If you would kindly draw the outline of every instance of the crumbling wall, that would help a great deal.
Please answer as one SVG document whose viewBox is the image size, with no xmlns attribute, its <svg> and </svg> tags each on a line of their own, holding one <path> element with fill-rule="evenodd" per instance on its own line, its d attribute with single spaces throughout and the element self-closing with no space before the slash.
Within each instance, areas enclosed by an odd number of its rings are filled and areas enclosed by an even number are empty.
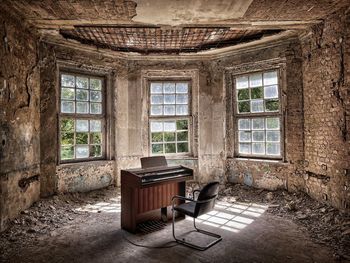
<svg viewBox="0 0 350 263">
<path fill-rule="evenodd" d="M 39 198 L 40 188 L 40 172 L 39 168 L 40 160 L 40 143 L 39 86 L 38 47 L 35 32 L 24 29 L 22 22 L 14 18 L 10 14 L 0 11 L 0 125 L 0 231 L 6 227 L 7 220 L 14 217 L 22 210 L 28 207 Z"/>
<path fill-rule="evenodd" d="M 342 9 L 326 18 L 323 23 L 314 26 L 308 34 L 302 38 L 303 69 L 305 134 L 305 183 L 306 191 L 314 198 L 328 201 L 338 208 L 350 208 L 350 172 L 349 132 L 350 78 L 349 62 L 350 58 L 350 22 L 349 10 Z"/>
</svg>

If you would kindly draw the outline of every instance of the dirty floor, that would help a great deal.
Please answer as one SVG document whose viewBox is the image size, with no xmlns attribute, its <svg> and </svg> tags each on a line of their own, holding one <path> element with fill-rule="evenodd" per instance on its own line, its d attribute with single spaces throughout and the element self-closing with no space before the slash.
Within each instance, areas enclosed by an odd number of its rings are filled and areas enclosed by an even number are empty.
<svg viewBox="0 0 350 263">
<path fill-rule="evenodd" d="M 198 219 L 198 227 L 218 233 L 224 238 L 221 242 L 204 252 L 197 251 L 177 244 L 173 242 L 170 223 L 161 230 L 152 233 L 132 235 L 120 229 L 120 198 L 119 189 L 113 187 L 84 194 L 71 194 L 55 196 L 48 199 L 42 199 L 29 209 L 23 212 L 20 217 L 13 221 L 9 229 L 0 235 L 0 262 L 221 262 L 348 262 L 347 249 L 340 246 L 347 245 L 347 235 L 336 243 L 329 238 L 323 241 L 322 232 L 318 238 L 305 223 L 318 211 L 326 215 L 333 211 L 322 203 L 312 212 L 299 209 L 301 197 L 289 194 L 283 191 L 273 193 L 260 190 L 248 189 L 234 184 L 223 191 L 214 211 Z M 190 218 L 176 222 L 177 235 L 202 245 L 212 240 L 196 233 L 187 234 L 192 228 L 192 222 Z M 338 219 L 347 225 L 348 216 L 340 214 Z M 286 200 L 284 205 L 280 197 Z M 338 227 L 341 232 L 343 224 Z M 164 248 L 148 248 L 150 247 L 166 247 Z M 320 215 L 317 221 L 321 221 Z"/>
</svg>

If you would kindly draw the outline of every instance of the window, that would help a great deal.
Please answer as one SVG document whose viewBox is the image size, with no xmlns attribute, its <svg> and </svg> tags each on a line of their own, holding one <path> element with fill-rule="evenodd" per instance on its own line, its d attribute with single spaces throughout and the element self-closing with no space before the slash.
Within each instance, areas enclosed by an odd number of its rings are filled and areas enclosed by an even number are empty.
<svg viewBox="0 0 350 263">
<path fill-rule="evenodd" d="M 150 149 L 151 155 L 187 154 L 190 152 L 189 141 L 189 126 L 190 108 L 189 103 L 190 99 L 189 86 L 189 82 L 150 82 L 150 108 L 149 112 L 150 128 Z"/>
<path fill-rule="evenodd" d="M 236 151 L 238 156 L 274 158 L 281 158 L 281 118 L 279 88 L 278 77 L 278 73 L 275 69 L 274 71 L 261 72 L 237 76 L 235 79 L 235 98 L 236 104 L 235 117 L 237 130 Z"/>
<path fill-rule="evenodd" d="M 98 77 L 68 73 L 61 73 L 60 76 L 60 128 L 59 137 L 60 151 L 59 155 L 62 162 L 76 160 L 80 160 L 101 159 L 104 155 L 104 125 L 105 121 L 104 116 L 103 78 Z"/>
</svg>

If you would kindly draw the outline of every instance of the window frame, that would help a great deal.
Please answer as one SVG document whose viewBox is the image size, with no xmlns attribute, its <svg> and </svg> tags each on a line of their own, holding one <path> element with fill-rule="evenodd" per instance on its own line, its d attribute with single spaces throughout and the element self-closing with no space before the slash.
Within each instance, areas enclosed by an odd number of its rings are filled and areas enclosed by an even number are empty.
<svg viewBox="0 0 350 263">
<path fill-rule="evenodd" d="M 188 157 L 193 154 L 192 143 L 191 144 L 192 136 L 192 79 L 174 78 L 165 78 L 163 79 L 148 79 L 147 86 L 147 100 L 148 132 L 148 152 L 149 156 L 156 156 L 163 155 L 169 157 Z M 151 115 L 151 83 L 165 83 L 167 82 L 178 83 L 188 83 L 188 115 Z M 161 122 L 170 121 L 177 121 L 180 120 L 188 120 L 188 152 L 182 153 L 171 153 L 153 154 L 152 149 L 151 122 L 154 121 L 163 121 Z M 165 142 L 163 139 L 163 144 Z M 175 143 L 177 144 L 177 140 Z"/>
<path fill-rule="evenodd" d="M 107 123 L 106 114 L 107 106 L 106 87 L 107 83 L 106 76 L 92 72 L 82 72 L 63 68 L 59 70 L 58 79 L 58 119 L 57 136 L 58 146 L 57 148 L 58 164 L 75 163 L 85 162 L 99 160 L 105 160 L 107 157 Z M 76 120 L 101 120 L 101 132 L 102 136 L 101 151 L 101 156 L 97 157 L 80 158 L 66 159 L 61 159 L 61 119 L 73 119 L 76 126 Z M 76 104 L 74 113 L 65 113 L 61 112 L 61 105 L 62 100 L 61 96 L 62 88 L 62 75 L 71 75 L 75 77 L 85 77 L 89 78 L 100 79 L 102 84 L 102 88 L 101 90 L 102 96 L 101 107 L 101 114 L 81 113 L 76 113 Z M 74 130 L 74 141 L 75 143 L 75 137 L 77 132 Z M 77 88 L 75 84 L 74 90 L 76 91 Z M 89 112 L 90 110 L 90 102 L 89 104 Z M 74 148 L 76 147 L 76 144 L 74 143 Z M 75 97 L 74 102 L 77 101 Z M 89 138 L 90 136 L 90 129 L 89 131 Z M 72 99 L 67 101 L 73 101 Z M 88 145 L 90 146 L 90 140 Z M 88 90 L 90 91 L 90 87 Z"/>
</svg>

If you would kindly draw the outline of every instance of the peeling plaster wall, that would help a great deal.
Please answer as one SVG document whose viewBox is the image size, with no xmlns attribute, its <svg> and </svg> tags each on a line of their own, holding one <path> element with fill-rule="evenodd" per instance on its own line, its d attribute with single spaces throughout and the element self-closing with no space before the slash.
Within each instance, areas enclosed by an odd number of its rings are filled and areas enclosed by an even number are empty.
<svg viewBox="0 0 350 263">
<path fill-rule="evenodd" d="M 6 227 L 7 220 L 13 218 L 22 210 L 27 208 L 39 198 L 40 188 L 39 166 L 40 160 L 40 142 L 39 89 L 39 65 L 38 67 L 37 41 L 34 34 L 24 29 L 20 21 L 3 12 L 0 12 L 0 128 L 0 231 Z M 27 181 L 26 178 L 32 178 Z"/>
</svg>

